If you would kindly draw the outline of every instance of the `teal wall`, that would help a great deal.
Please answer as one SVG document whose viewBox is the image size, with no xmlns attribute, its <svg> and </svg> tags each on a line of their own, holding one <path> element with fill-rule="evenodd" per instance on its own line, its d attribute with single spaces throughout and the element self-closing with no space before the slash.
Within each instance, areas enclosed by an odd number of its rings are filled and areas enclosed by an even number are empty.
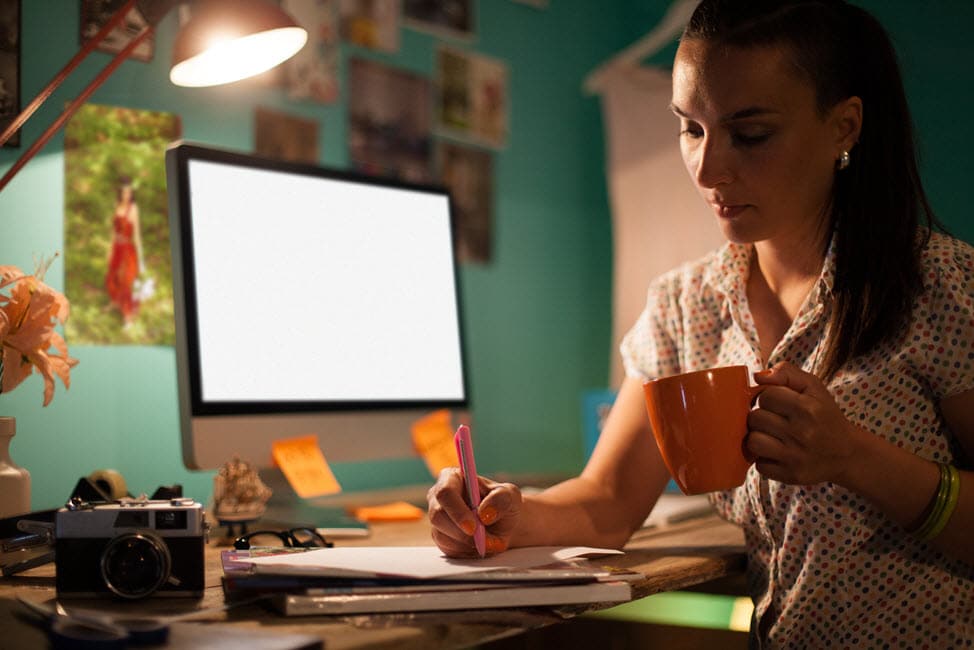
<svg viewBox="0 0 974 650">
<path fill-rule="evenodd" d="M 969 242 L 974 242 L 974 214 L 964 188 L 974 184 L 974 170 L 969 161 L 969 154 L 974 148 L 974 45 L 969 31 L 974 22 L 974 4 L 965 0 L 935 0 L 919 3 L 909 0 L 864 0 L 856 3 L 873 12 L 890 32 L 898 52 L 916 128 L 922 176 L 933 207 L 939 217 L 953 234 Z"/>
<path fill-rule="evenodd" d="M 510 73 L 511 135 L 508 147 L 495 156 L 496 198 L 494 263 L 468 267 L 462 271 L 479 465 L 482 472 L 576 471 L 582 463 L 579 392 L 603 384 L 607 375 L 610 333 L 611 231 L 603 169 L 603 144 L 598 102 L 579 91 L 585 74 L 610 55 L 643 35 L 663 15 L 666 0 L 551 0 L 543 11 L 508 0 L 479 0 L 478 37 L 472 44 L 452 43 L 508 62 Z M 149 490 L 161 483 L 182 482 L 191 496 L 208 498 L 212 473 L 185 471 L 179 450 L 174 355 L 171 348 L 76 346 L 70 352 L 80 360 L 68 392 L 59 385 L 52 405 L 41 409 L 42 384 L 37 376 L 0 400 L 0 414 L 17 416 L 19 432 L 12 445 L 13 458 L 32 471 L 34 508 L 58 506 L 79 476 L 105 466 L 123 471 L 134 491 Z M 974 84 L 970 83 L 974 45 L 964 32 L 974 21 L 974 2 L 939 0 L 929 3 L 872 0 L 863 3 L 889 26 L 903 55 L 905 76 L 921 135 L 922 167 L 935 208 L 953 231 L 972 242 L 974 231 L 962 189 L 972 183 L 966 154 L 974 149 Z M 252 118 L 254 106 L 277 108 L 320 121 L 322 163 L 346 167 L 345 109 L 287 101 L 281 92 L 242 83 L 220 89 L 182 90 L 169 85 L 166 68 L 176 20 L 170 15 L 161 26 L 152 63 L 126 62 L 93 97 L 92 102 L 179 113 L 187 139 L 245 150 L 252 147 Z M 31 269 L 33 256 L 63 250 L 63 139 L 58 135 L 0 196 L 0 263 Z M 72 0 L 23 0 L 23 97 L 31 98 L 78 48 L 78 3 Z M 375 475 L 397 482 L 424 482 L 429 477 L 416 459 L 336 467 L 336 473 L 346 488 L 377 486 Z M 348 47 L 345 51 L 426 74 L 432 73 L 434 38 L 403 28 L 401 53 L 390 57 Z M 30 143 L 108 58 L 96 53 L 25 128 L 24 141 Z M 47 278 L 55 287 L 63 288 L 63 265 L 58 262 Z M 0 150 L 0 170 L 12 164 L 20 150 Z M 653 59 L 668 65 L 671 47 Z"/>
</svg>

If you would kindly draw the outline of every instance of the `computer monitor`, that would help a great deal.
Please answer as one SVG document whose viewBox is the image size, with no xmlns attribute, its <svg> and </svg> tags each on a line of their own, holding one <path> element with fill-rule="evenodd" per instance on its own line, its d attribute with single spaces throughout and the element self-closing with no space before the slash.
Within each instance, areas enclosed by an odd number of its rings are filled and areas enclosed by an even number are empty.
<svg viewBox="0 0 974 650">
<path fill-rule="evenodd" d="M 435 409 L 465 409 L 468 404 L 458 284 L 449 195 L 445 190 L 178 142 L 166 152 L 176 324 L 176 354 L 183 457 L 187 468 L 212 470 L 236 455 L 261 467 L 270 467 L 273 440 L 314 434 L 329 461 L 354 461 L 414 456 L 409 426 Z"/>
</svg>

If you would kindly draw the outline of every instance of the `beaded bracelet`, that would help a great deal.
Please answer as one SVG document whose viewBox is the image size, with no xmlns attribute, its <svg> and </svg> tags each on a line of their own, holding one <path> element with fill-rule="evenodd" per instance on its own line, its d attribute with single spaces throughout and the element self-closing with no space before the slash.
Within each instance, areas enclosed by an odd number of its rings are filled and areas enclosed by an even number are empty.
<svg viewBox="0 0 974 650">
<path fill-rule="evenodd" d="M 939 463 L 940 479 L 937 492 L 932 503 L 929 513 L 924 521 L 913 533 L 922 541 L 929 542 L 942 532 L 953 513 L 958 501 L 960 490 L 960 480 L 959 473 L 955 467 L 944 463 Z"/>
</svg>

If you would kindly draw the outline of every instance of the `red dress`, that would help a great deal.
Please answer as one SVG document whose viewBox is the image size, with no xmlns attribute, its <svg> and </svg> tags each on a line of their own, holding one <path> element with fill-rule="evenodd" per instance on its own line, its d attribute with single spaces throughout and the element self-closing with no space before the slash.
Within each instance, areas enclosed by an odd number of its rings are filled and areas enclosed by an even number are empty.
<svg viewBox="0 0 974 650">
<path fill-rule="evenodd" d="M 128 217 L 131 206 L 124 213 L 116 213 L 113 222 L 113 245 L 110 257 L 108 270 L 105 279 L 105 287 L 110 299 L 120 310 L 123 316 L 127 319 L 134 315 L 138 307 L 138 302 L 134 299 L 132 291 L 134 282 L 138 275 L 138 261 L 136 248 L 133 241 L 134 227 L 133 223 Z"/>
</svg>

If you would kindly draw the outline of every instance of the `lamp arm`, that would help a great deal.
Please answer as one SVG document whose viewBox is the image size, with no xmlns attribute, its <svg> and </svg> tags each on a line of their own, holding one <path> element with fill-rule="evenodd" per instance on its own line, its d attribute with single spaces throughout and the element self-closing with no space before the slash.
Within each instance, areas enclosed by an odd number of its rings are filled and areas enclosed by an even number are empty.
<svg viewBox="0 0 974 650">
<path fill-rule="evenodd" d="M 108 64 L 85 88 L 78 97 L 69 103 L 59 118 L 43 132 L 37 140 L 20 157 L 0 180 L 1 192 L 14 177 L 44 146 L 90 96 L 155 29 L 161 20 L 172 8 L 181 3 L 194 4 L 203 4 L 205 0 L 126 0 L 125 4 L 115 12 L 93 38 L 84 44 L 81 49 L 51 81 L 10 124 L 0 135 L 0 145 L 6 142 L 51 95 L 71 73 L 125 18 L 129 11 L 137 7 L 145 20 L 146 26 L 123 47 Z M 278 7 L 272 23 L 292 27 L 297 26 L 291 18 Z M 262 3 L 253 2 L 265 12 L 275 4 L 262 0 Z M 231 0 L 241 5 L 230 5 L 237 10 L 244 4 L 241 0 Z M 261 16 L 266 18 L 266 13 Z"/>
<path fill-rule="evenodd" d="M 178 4 L 178 0 L 127 0 L 124 4 L 63 68 L 20 113 L 0 135 L 0 147 L 4 144 L 33 114 L 53 93 L 79 64 L 122 22 L 132 8 L 138 5 L 148 24 L 122 49 L 82 92 L 78 97 L 68 104 L 61 116 L 28 148 L 0 180 L 1 192 L 16 174 L 50 139 L 90 96 L 145 39 L 153 32 L 160 19 L 173 7 Z"/>
<path fill-rule="evenodd" d="M 0 190 L 1 192 L 23 166 L 37 153 L 90 96 L 117 68 L 145 38 L 149 36 L 154 30 L 153 26 L 147 25 L 134 37 L 130 41 L 88 85 L 76 98 L 69 103 L 61 114 L 20 157 L 0 180 Z"/>
<path fill-rule="evenodd" d="M 54 91 L 70 74 L 97 46 L 114 29 L 120 24 L 127 14 L 135 5 L 137 0 L 128 0 L 104 25 L 93 38 L 89 39 L 67 64 L 13 120 L 0 135 L 0 146 L 7 142 L 13 135 L 50 96 Z"/>
</svg>

